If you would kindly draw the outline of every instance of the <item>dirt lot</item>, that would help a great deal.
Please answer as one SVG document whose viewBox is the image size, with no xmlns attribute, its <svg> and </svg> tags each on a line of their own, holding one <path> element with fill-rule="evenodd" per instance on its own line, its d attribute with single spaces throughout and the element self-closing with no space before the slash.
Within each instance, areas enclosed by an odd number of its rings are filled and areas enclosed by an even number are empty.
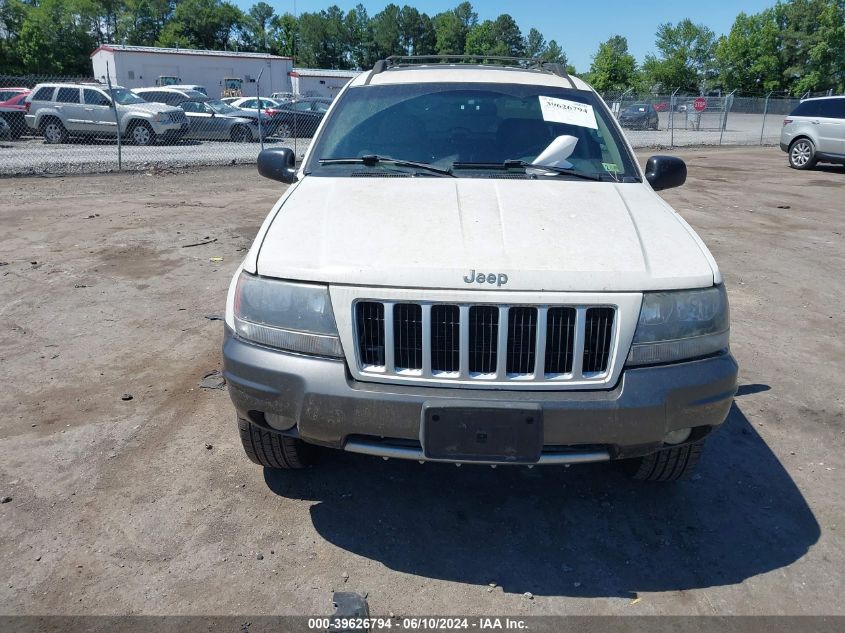
<svg viewBox="0 0 845 633">
<path fill-rule="evenodd" d="M 789 170 L 783 152 L 770 148 L 685 151 L 691 179 L 665 196 L 700 233 L 723 268 L 732 301 L 733 348 L 741 366 L 740 393 L 728 421 L 709 443 L 698 477 L 676 485 L 636 485 L 608 466 L 536 469 L 421 465 L 337 453 L 314 470 L 292 474 L 265 472 L 247 460 L 240 446 L 226 390 L 199 389 L 203 375 L 221 367 L 219 321 L 229 277 L 283 186 L 259 178 L 253 168 L 221 168 L 181 173 L 0 180 L 0 315 L 0 496 L 12 497 L 0 510 L 0 613 L 327 614 L 333 589 L 366 592 L 376 614 L 845 614 L 841 593 L 845 576 L 845 438 L 842 322 L 845 317 L 845 169 Z"/>
</svg>

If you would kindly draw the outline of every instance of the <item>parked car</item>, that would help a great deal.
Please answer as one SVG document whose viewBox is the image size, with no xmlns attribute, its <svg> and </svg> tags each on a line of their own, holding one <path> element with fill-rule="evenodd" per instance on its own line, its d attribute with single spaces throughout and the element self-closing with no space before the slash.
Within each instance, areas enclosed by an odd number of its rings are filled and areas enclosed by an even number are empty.
<svg viewBox="0 0 845 633">
<path fill-rule="evenodd" d="M 177 106 L 183 109 L 191 123 L 191 129 L 186 137 L 199 140 L 213 140 L 254 141 L 259 139 L 258 113 L 238 109 L 220 100 L 213 100 L 194 90 L 167 88 L 139 88 L 132 91 L 148 100 Z M 261 114 L 262 129 L 261 134 L 265 139 L 273 133 L 271 116 Z"/>
<path fill-rule="evenodd" d="M 0 118 L 0 141 L 7 141 L 12 140 L 12 133 L 11 129 L 9 125 L 4 118 Z"/>
<path fill-rule="evenodd" d="M 201 85 L 190 84 L 174 84 L 167 87 L 179 89 L 190 90 L 198 92 L 208 97 L 207 89 Z"/>
<path fill-rule="evenodd" d="M 256 97 L 241 97 L 229 102 L 234 107 L 253 113 L 257 112 L 260 106 L 261 112 L 270 118 L 270 126 L 271 134 L 275 134 L 277 129 L 284 123 L 283 103 L 269 98 L 264 97 L 260 99 Z"/>
<path fill-rule="evenodd" d="M 281 103 L 287 102 L 291 102 L 296 100 L 296 96 L 291 92 L 276 92 L 271 94 L 270 98 L 271 98 Z"/>
<path fill-rule="evenodd" d="M 729 350 L 729 310 L 724 282 L 713 257 L 690 226 L 655 192 L 684 183 L 687 166 L 675 156 L 652 156 L 643 171 L 612 114 L 591 87 L 556 64 L 517 68 L 488 57 L 486 64 L 404 65 L 401 57 L 381 61 L 344 87 L 299 166 L 290 147 L 274 147 L 258 154 L 261 175 L 293 185 L 274 206 L 230 284 L 225 315 L 224 372 L 246 455 L 266 468 L 303 468 L 311 462 L 311 444 L 387 458 L 482 464 L 560 464 L 623 459 L 638 479 L 666 481 L 688 475 L 698 461 L 706 437 L 726 420 L 736 388 L 737 366 Z"/>
<path fill-rule="evenodd" d="M 15 140 L 28 133 L 28 128 L 25 121 L 26 108 L 25 101 L 31 91 L 27 90 L 23 92 L 16 93 L 10 98 L 0 103 L 0 118 L 4 119 L 9 126 L 12 140 Z"/>
<path fill-rule="evenodd" d="M 653 105 L 646 103 L 637 103 L 627 107 L 620 113 L 619 120 L 620 125 L 624 128 L 657 130 L 659 126 L 659 116 Z"/>
<path fill-rule="evenodd" d="M 276 135 L 285 138 L 294 136 L 301 137 L 309 137 L 313 136 L 332 103 L 332 99 L 322 98 L 308 98 L 280 104 L 279 113 L 275 118 L 277 122 Z"/>
<path fill-rule="evenodd" d="M 103 138 L 116 136 L 118 128 L 121 135 L 137 145 L 149 145 L 159 140 L 166 142 L 177 142 L 188 130 L 188 120 L 180 109 L 146 101 L 122 87 L 109 88 L 101 84 L 90 83 L 45 83 L 36 85 L 31 94 L 27 96 L 25 120 L 29 128 L 44 136 L 46 143 L 64 143 L 71 137 Z"/>
<path fill-rule="evenodd" d="M 2 87 L 0 90 L 0 104 L 22 94 L 27 94 L 30 92 L 30 88 L 19 87 Z"/>
<path fill-rule="evenodd" d="M 833 96 L 807 99 L 801 102 L 783 122 L 780 143 L 780 148 L 787 153 L 790 166 L 796 169 L 810 169 L 819 162 L 845 164 L 845 96 Z"/>
</svg>

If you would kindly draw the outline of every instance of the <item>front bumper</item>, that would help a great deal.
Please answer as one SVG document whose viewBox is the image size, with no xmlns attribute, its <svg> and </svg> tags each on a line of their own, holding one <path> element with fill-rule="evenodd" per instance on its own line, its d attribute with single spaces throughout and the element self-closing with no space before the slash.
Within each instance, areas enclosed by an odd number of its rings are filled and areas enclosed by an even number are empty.
<svg viewBox="0 0 845 633">
<path fill-rule="evenodd" d="M 225 378 L 238 416 L 251 422 L 314 444 L 387 457 L 424 459 L 420 439 L 423 406 L 536 406 L 542 408 L 544 451 L 539 463 L 564 463 L 624 458 L 647 454 L 662 447 L 665 434 L 676 429 L 694 428 L 689 441 L 698 440 L 726 419 L 736 390 L 737 364 L 730 354 L 670 365 L 625 369 L 615 388 L 608 390 L 549 392 L 506 390 L 497 391 L 435 387 L 402 386 L 355 381 L 342 361 L 281 352 L 245 342 L 226 330 L 223 348 Z M 264 416 L 269 412 L 279 428 L 273 428 Z"/>
</svg>

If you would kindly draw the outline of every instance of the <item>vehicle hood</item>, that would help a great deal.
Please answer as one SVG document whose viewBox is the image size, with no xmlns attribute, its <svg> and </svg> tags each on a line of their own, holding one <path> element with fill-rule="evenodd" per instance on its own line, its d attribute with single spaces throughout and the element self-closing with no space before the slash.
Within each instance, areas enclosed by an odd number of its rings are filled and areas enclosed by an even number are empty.
<svg viewBox="0 0 845 633">
<path fill-rule="evenodd" d="M 257 255 L 257 274 L 281 278 L 354 285 L 456 289 L 550 291 L 637 291 L 711 286 L 718 274 L 710 254 L 689 226 L 648 185 L 549 179 L 525 180 L 452 178 L 331 178 L 310 176 L 296 184 L 266 230 Z M 485 283 L 467 282 L 472 271 L 485 274 Z M 504 274 L 508 282 L 499 285 Z"/>
<path fill-rule="evenodd" d="M 147 103 L 137 104 L 132 104 L 124 106 L 118 106 L 120 107 L 136 111 L 152 113 L 154 114 L 168 112 L 181 111 L 181 109 L 164 104 L 148 102 Z"/>
</svg>

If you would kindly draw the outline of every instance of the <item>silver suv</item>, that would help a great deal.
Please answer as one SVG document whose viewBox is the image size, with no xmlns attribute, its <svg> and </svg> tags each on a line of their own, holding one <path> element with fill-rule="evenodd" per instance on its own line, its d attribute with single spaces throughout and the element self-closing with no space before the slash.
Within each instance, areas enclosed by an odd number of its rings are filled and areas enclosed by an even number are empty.
<svg viewBox="0 0 845 633">
<path fill-rule="evenodd" d="M 797 169 L 810 169 L 818 162 L 825 162 L 845 164 L 845 96 L 833 96 L 808 99 L 800 103 L 788 117 L 784 119 L 779 148 L 788 153 L 790 167 Z"/>
<path fill-rule="evenodd" d="M 189 129 L 188 119 L 181 109 L 155 103 L 150 103 L 121 87 L 108 88 L 100 84 L 62 84 L 37 84 L 26 102 L 27 112 L 25 116 L 27 126 L 44 136 L 46 142 L 52 144 L 65 142 L 72 136 L 93 138 L 114 137 L 119 126 L 121 136 L 138 145 L 149 145 L 159 140 L 176 143 Z M 120 124 L 116 123 L 115 110 Z"/>
</svg>

